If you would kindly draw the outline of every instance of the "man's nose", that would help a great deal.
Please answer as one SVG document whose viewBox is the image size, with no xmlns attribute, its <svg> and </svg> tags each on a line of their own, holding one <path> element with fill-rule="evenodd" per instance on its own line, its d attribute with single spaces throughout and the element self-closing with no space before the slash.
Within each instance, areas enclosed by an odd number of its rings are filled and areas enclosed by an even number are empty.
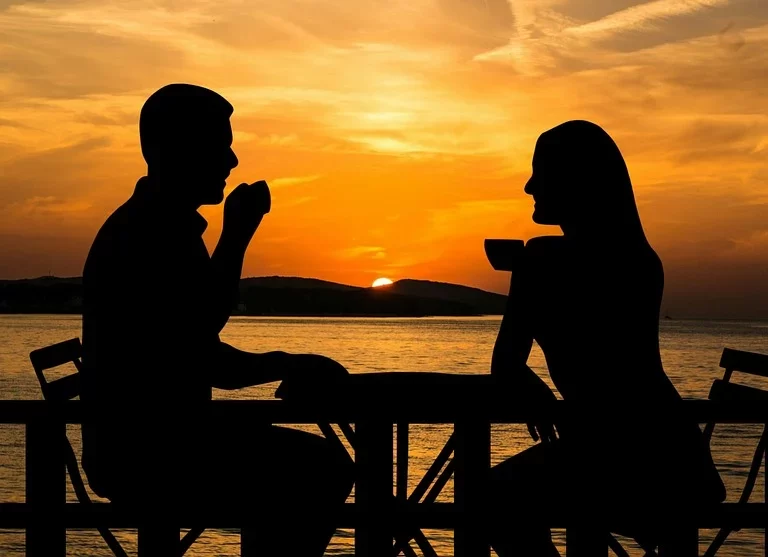
<svg viewBox="0 0 768 557">
<path fill-rule="evenodd" d="M 524 192 L 529 195 L 533 195 L 535 187 L 535 181 L 533 176 L 531 176 L 531 177 L 527 182 L 524 188 Z"/>
<path fill-rule="evenodd" d="M 231 157 L 230 164 L 232 169 L 238 166 L 239 162 L 239 161 L 236 155 L 233 150 L 230 149 L 230 153 Z"/>
</svg>

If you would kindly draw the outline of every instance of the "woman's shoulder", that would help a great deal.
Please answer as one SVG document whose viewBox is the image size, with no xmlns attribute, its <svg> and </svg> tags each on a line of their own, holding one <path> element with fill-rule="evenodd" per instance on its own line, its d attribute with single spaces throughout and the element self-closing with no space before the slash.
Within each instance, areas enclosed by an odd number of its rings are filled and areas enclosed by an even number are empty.
<svg viewBox="0 0 768 557">
<path fill-rule="evenodd" d="M 558 260 L 567 253 L 567 243 L 563 236 L 541 236 L 529 239 L 525 245 L 525 258 L 528 263 L 533 263 Z"/>
<path fill-rule="evenodd" d="M 562 236 L 541 236 L 530 239 L 526 242 L 518 268 L 526 274 L 538 277 L 538 280 L 549 280 L 556 276 L 560 276 L 569 259 L 568 252 L 568 245 Z"/>
</svg>

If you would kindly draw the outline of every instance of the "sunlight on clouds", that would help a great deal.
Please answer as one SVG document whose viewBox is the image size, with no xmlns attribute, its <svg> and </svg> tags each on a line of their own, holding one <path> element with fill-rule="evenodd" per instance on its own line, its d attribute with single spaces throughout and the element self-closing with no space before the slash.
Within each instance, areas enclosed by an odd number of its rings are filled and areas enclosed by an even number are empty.
<svg viewBox="0 0 768 557">
<path fill-rule="evenodd" d="M 385 248 L 378 246 L 353 246 L 355 247 L 346 248 L 338 252 L 338 255 L 342 258 L 347 259 L 353 259 L 362 257 L 374 259 L 382 259 L 386 257 Z"/>
<path fill-rule="evenodd" d="M 375 151 L 385 153 L 396 153 L 403 154 L 425 152 L 430 151 L 427 147 L 420 145 L 403 141 L 395 138 L 387 137 L 367 137 L 362 136 L 358 137 L 349 137 L 350 140 L 366 146 Z"/>
<path fill-rule="evenodd" d="M 370 112 L 361 114 L 362 120 L 367 123 L 371 123 L 378 126 L 395 128 L 399 128 L 410 123 L 413 123 L 415 119 L 411 113 L 388 111 L 386 112 Z"/>
<path fill-rule="evenodd" d="M 67 201 L 59 199 L 53 196 L 38 197 L 40 196 L 27 199 L 21 203 L 11 205 L 12 212 L 15 212 L 21 215 L 30 215 L 34 214 L 43 215 L 59 215 L 69 213 L 79 213 L 91 207 L 91 203 L 87 201 Z"/>
<path fill-rule="evenodd" d="M 0 54 L 5 62 L 0 82 L 0 210 L 3 234 L 14 235 L 17 250 L 28 243 L 30 255 L 15 266 L 0 263 L 3 276 L 29 276 L 47 271 L 45 237 L 58 248 L 59 274 L 80 274 L 88 244 L 105 217 L 128 196 L 145 169 L 138 143 L 138 114 L 145 97 L 167 82 L 188 82 L 212 87 L 233 103 L 234 148 L 240 160 L 229 184 L 267 179 L 275 191 L 275 206 L 248 252 L 245 268 L 250 275 L 286 272 L 363 285 L 386 274 L 463 282 L 504 291 L 508 277 L 490 270 L 482 250 L 483 237 L 526 237 L 558 231 L 530 223 L 531 201 L 523 192 L 536 139 L 541 132 L 567 119 L 588 118 L 606 127 L 626 156 L 644 223 L 667 268 L 672 292 L 690 278 L 692 253 L 711 271 L 722 256 L 755 274 L 768 270 L 768 252 L 763 253 L 765 224 L 768 220 L 768 115 L 764 91 L 768 89 L 768 4 L 763 0 L 456 0 L 422 1 L 192 0 L 188 2 L 51 0 L 19 2 L 0 11 Z M 212 247 L 221 224 L 220 206 L 201 210 L 210 223 L 205 240 Z M 60 231 L 72 240 L 70 249 L 61 250 Z"/>
<path fill-rule="evenodd" d="M 318 175 L 311 175 L 309 176 L 285 177 L 276 178 L 269 180 L 270 187 L 282 187 L 300 184 L 304 184 L 316 181 L 322 176 Z"/>
</svg>

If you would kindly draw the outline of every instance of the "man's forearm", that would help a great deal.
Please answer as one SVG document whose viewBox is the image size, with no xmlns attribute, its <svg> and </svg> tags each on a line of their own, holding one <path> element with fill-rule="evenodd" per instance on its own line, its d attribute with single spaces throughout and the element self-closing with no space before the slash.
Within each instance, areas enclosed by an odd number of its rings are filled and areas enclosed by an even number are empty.
<svg viewBox="0 0 768 557">
<path fill-rule="evenodd" d="M 284 352 L 252 353 L 239 350 L 225 343 L 220 343 L 220 350 L 217 365 L 211 371 L 211 385 L 216 388 L 225 389 L 238 389 L 283 380 L 290 373 L 292 362 L 292 356 Z"/>
</svg>

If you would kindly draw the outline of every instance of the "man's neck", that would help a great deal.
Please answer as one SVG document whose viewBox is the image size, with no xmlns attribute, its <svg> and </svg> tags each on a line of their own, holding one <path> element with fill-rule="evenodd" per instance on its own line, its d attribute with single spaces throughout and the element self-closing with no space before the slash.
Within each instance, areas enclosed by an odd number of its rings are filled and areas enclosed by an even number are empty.
<svg viewBox="0 0 768 557">
<path fill-rule="evenodd" d="M 181 180 L 170 175 L 153 172 L 148 172 L 146 176 L 147 186 L 152 189 L 152 193 L 164 202 L 184 211 L 196 212 L 201 205 L 183 194 L 188 192 L 186 192 Z"/>
</svg>

